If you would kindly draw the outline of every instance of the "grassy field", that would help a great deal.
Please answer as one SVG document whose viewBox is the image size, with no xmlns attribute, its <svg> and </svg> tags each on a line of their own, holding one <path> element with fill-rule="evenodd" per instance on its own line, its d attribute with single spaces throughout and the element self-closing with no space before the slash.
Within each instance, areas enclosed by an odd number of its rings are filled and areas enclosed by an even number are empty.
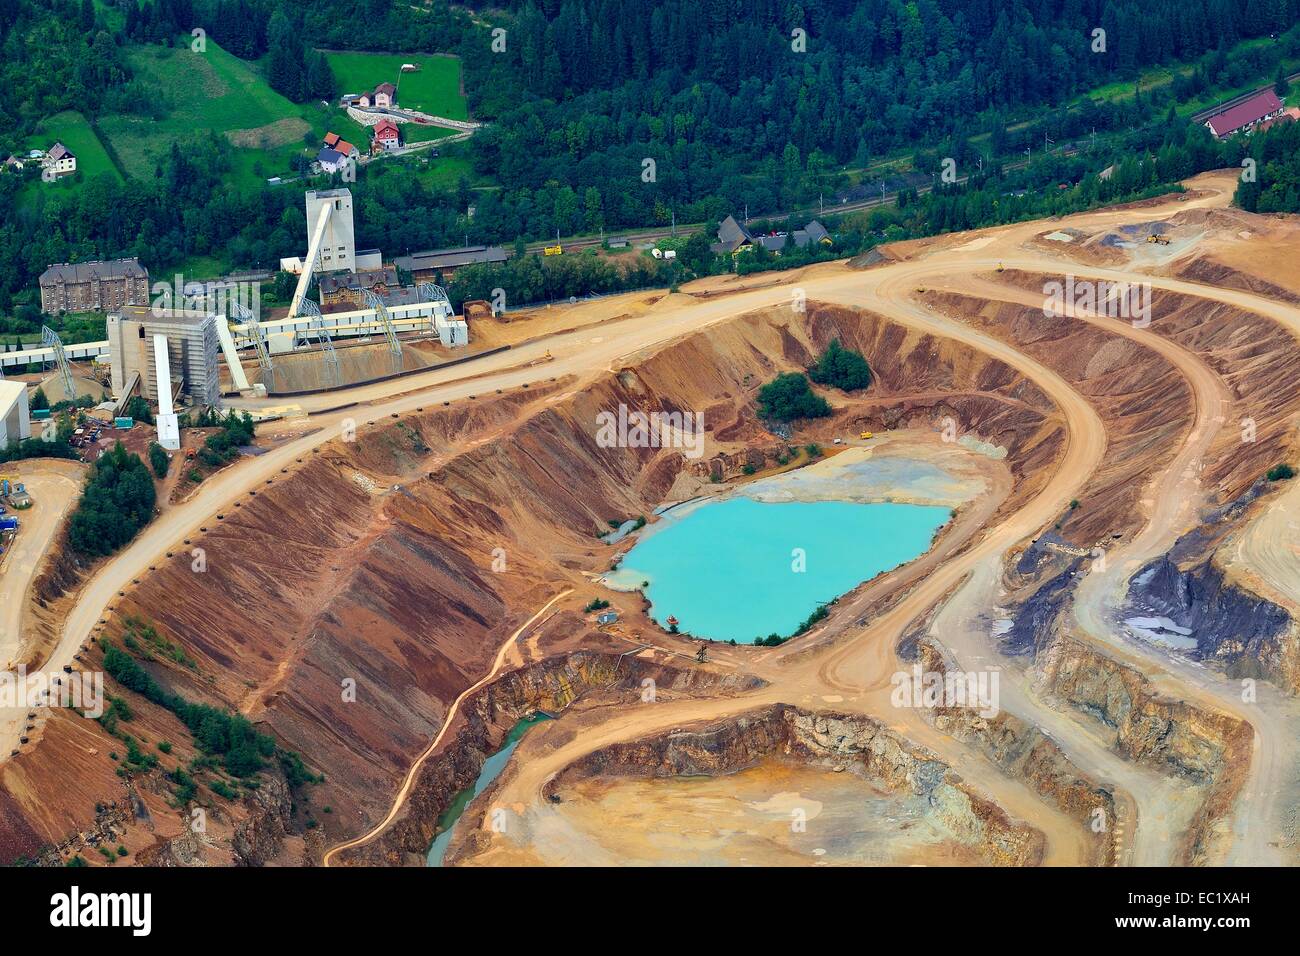
<svg viewBox="0 0 1300 956">
<path fill-rule="evenodd" d="M 120 180 L 120 176 L 111 159 L 85 117 L 78 112 L 66 111 L 43 120 L 37 128 L 37 135 L 28 143 L 27 148 L 38 148 L 48 150 L 56 142 L 61 142 L 76 155 L 78 172 L 87 180 L 107 171 Z"/>
<path fill-rule="evenodd" d="M 1190 115 L 1214 106 L 1230 98 L 1271 84 L 1274 76 L 1270 73 L 1252 77 L 1238 86 L 1211 89 L 1179 105 L 1177 109 L 1179 115 Z M 1188 76 L 1194 71 L 1194 63 L 1171 67 L 1154 67 L 1141 71 L 1141 87 L 1144 97 L 1158 88 L 1168 87 L 1176 76 Z M 1086 99 L 1115 102 L 1131 100 L 1134 94 L 1135 83 L 1132 79 L 1113 82 L 1097 87 L 1075 98 L 1068 106 L 1077 106 Z M 1259 48 L 1275 41 L 1265 37 L 1240 42 L 1231 49 L 1233 53 Z M 1294 72 L 1300 65 L 1300 61 L 1284 60 L 1287 73 Z"/>
<path fill-rule="evenodd" d="M 294 156 L 315 154 L 325 133 L 332 130 L 364 151 L 369 145 L 370 133 L 335 106 L 322 103 L 295 104 L 268 87 L 260 64 L 247 62 L 224 51 L 210 39 L 204 53 L 191 52 L 187 44 L 175 47 L 129 46 L 126 55 L 135 76 L 160 97 L 166 113 L 160 120 L 131 115 L 105 115 L 98 124 L 130 176 L 150 178 L 159 158 L 165 154 L 173 140 L 182 141 L 213 131 L 228 143 L 232 185 L 250 186 L 274 176 L 288 175 Z M 398 101 L 414 108 L 454 118 L 466 117 L 465 99 L 459 94 L 460 64 L 455 58 L 393 54 L 329 53 L 341 87 L 361 76 L 358 88 L 371 88 L 388 78 L 397 79 L 402 62 L 418 62 L 422 71 L 402 75 Z M 441 138 L 453 131 L 403 124 L 403 133 L 410 142 Z"/>
<path fill-rule="evenodd" d="M 429 125 L 425 125 L 408 122 L 400 124 L 401 135 L 404 143 L 409 144 L 442 139 L 456 134 L 457 130 Z"/>
<path fill-rule="evenodd" d="M 127 57 L 136 76 L 155 89 L 165 105 L 166 115 L 160 120 L 139 116 L 115 115 L 104 117 L 99 124 L 131 176 L 151 177 L 157 160 L 175 140 L 182 141 L 211 131 L 220 135 L 233 147 L 229 153 L 236 183 L 244 184 L 288 173 L 290 159 L 302 152 L 314 153 L 328 128 L 360 145 L 369 141 L 361 127 L 336 110 L 319 103 L 296 105 L 270 88 L 256 64 L 239 59 L 209 40 L 205 53 L 196 53 L 185 47 L 165 48 L 153 46 L 128 48 Z"/>
<path fill-rule="evenodd" d="M 466 100 L 460 89 L 461 79 L 461 64 L 457 57 L 420 54 L 387 54 L 348 52 L 326 52 L 327 57 L 340 93 L 363 93 L 386 81 L 394 83 L 398 88 L 397 101 L 400 106 L 452 119 L 468 119 Z M 400 68 L 403 63 L 413 63 L 421 68 L 417 72 L 401 73 Z"/>
</svg>

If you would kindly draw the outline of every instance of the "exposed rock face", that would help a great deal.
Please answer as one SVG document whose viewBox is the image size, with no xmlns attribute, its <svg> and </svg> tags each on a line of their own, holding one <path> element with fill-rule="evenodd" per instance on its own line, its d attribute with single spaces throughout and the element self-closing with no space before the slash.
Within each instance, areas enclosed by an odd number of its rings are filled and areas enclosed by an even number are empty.
<svg viewBox="0 0 1300 956">
<path fill-rule="evenodd" d="M 1202 862 L 1214 822 L 1229 806 L 1242 785 L 1249 764 L 1253 732 L 1250 724 L 1225 714 L 1212 713 L 1186 703 L 1158 695 L 1147 678 L 1138 671 L 1101 654 L 1082 642 L 1062 637 L 1050 645 L 1037 663 L 1045 683 L 1056 697 L 1092 715 L 1115 731 L 1115 748 L 1128 759 L 1148 763 L 1182 775 L 1207 788 L 1206 797 L 1187 836 L 1180 862 L 1191 864 Z"/>
<path fill-rule="evenodd" d="M 761 685 L 756 678 L 733 674 L 722 675 L 700 669 L 680 669 L 652 664 L 636 657 L 581 651 L 508 673 L 464 702 L 462 726 L 454 739 L 425 764 L 408 799 L 404 815 L 373 842 L 344 854 L 340 862 L 424 866 L 427 850 L 438 832 L 437 820 L 456 795 L 476 779 L 487 756 L 499 748 L 502 738 L 516 722 L 534 711 L 561 712 L 585 694 L 639 686 L 648 677 L 666 692 L 723 694 L 740 693 Z"/>
<path fill-rule="evenodd" d="M 1285 458 L 1292 444 L 1293 424 L 1300 411 L 1300 391 L 1294 387 L 1294 371 L 1300 359 L 1300 344 L 1283 326 L 1269 318 L 1227 304 L 1156 289 L 1151 300 L 1152 328 L 1199 357 L 1222 379 L 1232 394 L 1234 417 L 1219 432 L 1206 458 L 1202 481 L 1206 488 L 1217 489 L 1223 501 L 1232 501 L 1247 491 L 1268 468 Z M 1040 292 L 1045 280 L 1065 278 L 1007 270 L 997 281 Z M 1294 295 L 1242 272 L 1231 284 L 1290 302 Z M 1208 265 L 1200 277 L 1216 283 L 1224 273 L 1222 265 Z M 1160 446 L 1153 444 L 1144 453 L 1153 467 L 1160 453 Z M 1146 364 L 1135 352 L 1124 364 L 1136 370 L 1136 361 Z M 1152 425 L 1166 417 L 1161 412 L 1151 419 Z M 1243 433 L 1249 426 L 1251 437 L 1243 441 Z M 1082 324 L 1070 318 L 1058 322 Z M 1159 396 L 1151 396 L 1156 403 L 1163 402 Z M 1034 311 L 1015 306 L 1030 315 Z M 1037 321 L 1046 324 L 1039 311 Z M 1084 516 L 1076 515 L 1071 525 Z"/>
<path fill-rule="evenodd" d="M 1068 815 L 1078 820 L 1081 830 L 1089 835 L 1092 865 L 1111 865 L 1115 860 L 1117 834 L 1111 826 L 1098 833 L 1090 826 L 1096 812 L 1102 811 L 1105 820 L 1115 820 L 1115 801 L 1113 792 L 1085 777 L 1054 742 L 1035 726 L 1005 711 L 987 719 L 971 708 L 940 706 L 922 712 L 936 728 L 977 749 L 1011 778 L 1024 780 L 1038 793 Z M 923 638 L 916 643 L 924 672 L 946 674 L 949 666 L 940 649 Z"/>
<path fill-rule="evenodd" d="M 1191 389 L 1176 368 L 1156 351 L 1070 316 L 1045 317 L 1041 308 L 956 294 L 929 292 L 921 299 L 942 314 L 952 315 L 1005 341 L 1055 371 L 1088 400 L 1106 425 L 1108 444 L 1105 461 L 1079 494 L 1079 505 L 1060 521 L 1061 536 L 1073 544 L 1089 548 L 1114 534 L 1127 532 L 1140 524 L 1138 501 L 1142 494 L 1144 477 L 1174 455 L 1193 407 Z M 1030 276 L 1024 280 L 1040 291 L 1045 277 Z M 999 281 L 1011 281 L 1016 275 L 1004 272 Z"/>
<path fill-rule="evenodd" d="M 766 757 L 785 757 L 832 768 L 847 766 L 871 782 L 893 792 L 906 792 L 926 799 L 936 820 L 957 840 L 980 850 L 993 865 L 1029 866 L 1041 863 L 1044 847 L 1042 833 L 1009 819 L 1000 809 L 972 792 L 943 762 L 866 716 L 807 712 L 789 705 L 774 705 L 705 729 L 674 732 L 644 740 L 611 746 L 573 764 L 548 785 L 547 796 L 560 790 L 575 776 L 615 775 L 668 776 L 687 774 L 723 774 L 754 765 Z"/>
<path fill-rule="evenodd" d="M 1050 576 L 1021 603 L 1012 618 L 1012 626 L 1000 638 L 1000 646 L 1004 653 L 1014 656 L 1035 656 L 1041 652 L 1055 633 L 1055 626 L 1070 600 L 1078 581 L 1078 573 L 1084 559 L 1074 558 L 1063 570 Z"/>
<path fill-rule="evenodd" d="M 1194 658 L 1220 663 L 1230 677 L 1265 677 L 1293 690 L 1300 673 L 1300 655 L 1289 615 L 1283 608 L 1228 583 L 1209 557 L 1187 568 L 1180 568 L 1167 554 L 1143 568 L 1130 583 L 1129 600 L 1133 612 L 1163 616 L 1192 631 L 1197 643 Z"/>
<path fill-rule="evenodd" d="M 1204 256 L 1198 256 L 1183 263 L 1176 273 L 1179 277 L 1219 287 L 1232 288 L 1263 295 L 1274 300 L 1293 303 L 1300 302 L 1300 296 L 1250 273 Z"/>
<path fill-rule="evenodd" d="M 1265 678 L 1292 692 L 1300 691 L 1300 629 L 1287 610 L 1229 580 L 1216 557 L 1233 531 L 1239 529 L 1253 512 L 1252 506 L 1272 489 L 1271 483 L 1261 478 L 1239 497 L 1208 515 L 1200 525 L 1178 539 L 1168 553 L 1148 564 L 1129 580 L 1125 615 L 1168 617 L 1177 625 L 1191 630 L 1198 644 L 1191 656 L 1220 665 L 1229 677 Z"/>
</svg>

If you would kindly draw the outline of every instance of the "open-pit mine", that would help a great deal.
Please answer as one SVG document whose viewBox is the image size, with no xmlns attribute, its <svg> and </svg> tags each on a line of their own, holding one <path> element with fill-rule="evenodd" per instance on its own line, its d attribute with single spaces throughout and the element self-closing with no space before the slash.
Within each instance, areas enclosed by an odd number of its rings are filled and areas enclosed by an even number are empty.
<svg viewBox="0 0 1300 956">
<path fill-rule="evenodd" d="M 8 860 L 103 863 L 119 845 L 125 861 L 149 865 L 494 866 L 504 865 L 1089 866 L 1296 864 L 1300 776 L 1300 478 L 1287 477 L 1300 454 L 1300 221 L 1232 209 L 1233 171 L 1190 179 L 1184 191 L 1133 205 L 887 246 L 871 257 L 789 271 L 718 277 L 546 311 L 533 332 L 458 365 L 421 367 L 302 399 L 303 416 L 258 449 L 169 504 L 116 556 L 83 566 L 58 536 L 30 579 L 6 657 L 51 672 L 106 671 L 107 718 L 53 706 L 6 708 L 0 721 L 0 853 Z M 833 343 L 866 359 L 871 384 L 849 391 L 813 382 L 829 413 L 780 423 L 762 414 L 759 391 L 780 374 L 806 372 Z M 257 732 L 255 775 L 213 763 L 201 744 L 208 727 L 178 700 L 237 717 Z M 505 341 L 496 319 L 482 319 L 484 342 Z"/>
</svg>

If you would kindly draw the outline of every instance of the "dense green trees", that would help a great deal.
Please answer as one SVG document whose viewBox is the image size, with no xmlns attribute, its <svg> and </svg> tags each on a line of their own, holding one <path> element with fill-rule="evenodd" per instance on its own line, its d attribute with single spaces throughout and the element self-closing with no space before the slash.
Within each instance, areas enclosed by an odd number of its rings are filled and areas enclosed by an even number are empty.
<svg viewBox="0 0 1300 956">
<path fill-rule="evenodd" d="M 258 731 L 246 717 L 202 704 L 191 702 L 163 687 L 125 651 L 112 644 L 107 644 L 104 656 L 104 669 L 119 684 L 174 713 L 188 728 L 196 744 L 204 753 L 221 757 L 226 770 L 236 777 L 247 778 L 261 771 L 277 750 L 273 738 Z"/>
<path fill-rule="evenodd" d="M 169 460 L 165 450 L 158 442 L 151 442 L 148 450 L 150 465 L 156 477 L 161 480 L 166 476 L 169 465 Z"/>
<path fill-rule="evenodd" d="M 871 382 L 871 373 L 867 362 L 861 353 L 841 347 L 838 339 L 832 339 L 816 364 L 808 369 L 808 376 L 813 382 L 851 391 L 867 388 Z"/>
<path fill-rule="evenodd" d="M 267 29 L 267 45 L 270 55 L 267 73 L 270 86 L 290 99 L 299 102 L 311 99 L 331 100 L 336 92 L 335 80 L 324 54 L 304 46 L 299 30 L 282 7 L 272 14 Z"/>
<path fill-rule="evenodd" d="M 832 413 L 829 404 L 812 390 L 807 377 L 801 373 L 783 373 L 760 388 L 758 396 L 759 413 L 762 418 L 778 422 L 788 422 L 796 419 L 824 417 Z"/>
<path fill-rule="evenodd" d="M 1244 179 L 1238 186 L 1235 199 L 1242 208 L 1263 213 L 1284 212 L 1300 212 L 1300 123 L 1293 122 L 1272 128 L 1263 134 L 1253 134 L 1249 141 L 1249 157 L 1255 161 L 1254 179 Z"/>
<path fill-rule="evenodd" d="M 94 464 L 81 498 L 69 524 L 69 541 L 76 550 L 92 556 L 104 556 L 112 553 L 130 541 L 140 529 L 152 519 L 156 496 L 153 480 L 139 456 L 127 452 L 119 441 Z"/>
<path fill-rule="evenodd" d="M 69 108 L 93 114 L 108 91 L 126 81 L 129 73 L 114 39 L 95 18 L 93 5 L 88 11 L 80 0 L 0 0 L 0 88 L 7 92 L 0 100 L 0 139 L 9 139 L 16 146 L 16 136 L 30 133 L 39 120 Z"/>
</svg>

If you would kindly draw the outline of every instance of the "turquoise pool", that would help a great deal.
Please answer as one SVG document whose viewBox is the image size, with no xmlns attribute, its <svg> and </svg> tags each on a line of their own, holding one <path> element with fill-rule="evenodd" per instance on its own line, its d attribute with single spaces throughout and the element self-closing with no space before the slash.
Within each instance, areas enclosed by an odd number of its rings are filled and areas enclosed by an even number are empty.
<svg viewBox="0 0 1300 956">
<path fill-rule="evenodd" d="M 651 616 L 663 626 L 670 615 L 678 619 L 680 631 L 696 636 L 747 643 L 774 633 L 789 637 L 817 607 L 849 591 L 862 582 L 909 561 L 928 550 L 936 532 L 952 515 L 948 507 L 889 503 L 806 502 L 763 503 L 743 496 L 700 504 L 678 517 L 666 516 L 664 525 L 638 542 L 626 556 L 617 575 L 620 581 L 650 582 L 645 592 L 652 605 Z"/>
</svg>

